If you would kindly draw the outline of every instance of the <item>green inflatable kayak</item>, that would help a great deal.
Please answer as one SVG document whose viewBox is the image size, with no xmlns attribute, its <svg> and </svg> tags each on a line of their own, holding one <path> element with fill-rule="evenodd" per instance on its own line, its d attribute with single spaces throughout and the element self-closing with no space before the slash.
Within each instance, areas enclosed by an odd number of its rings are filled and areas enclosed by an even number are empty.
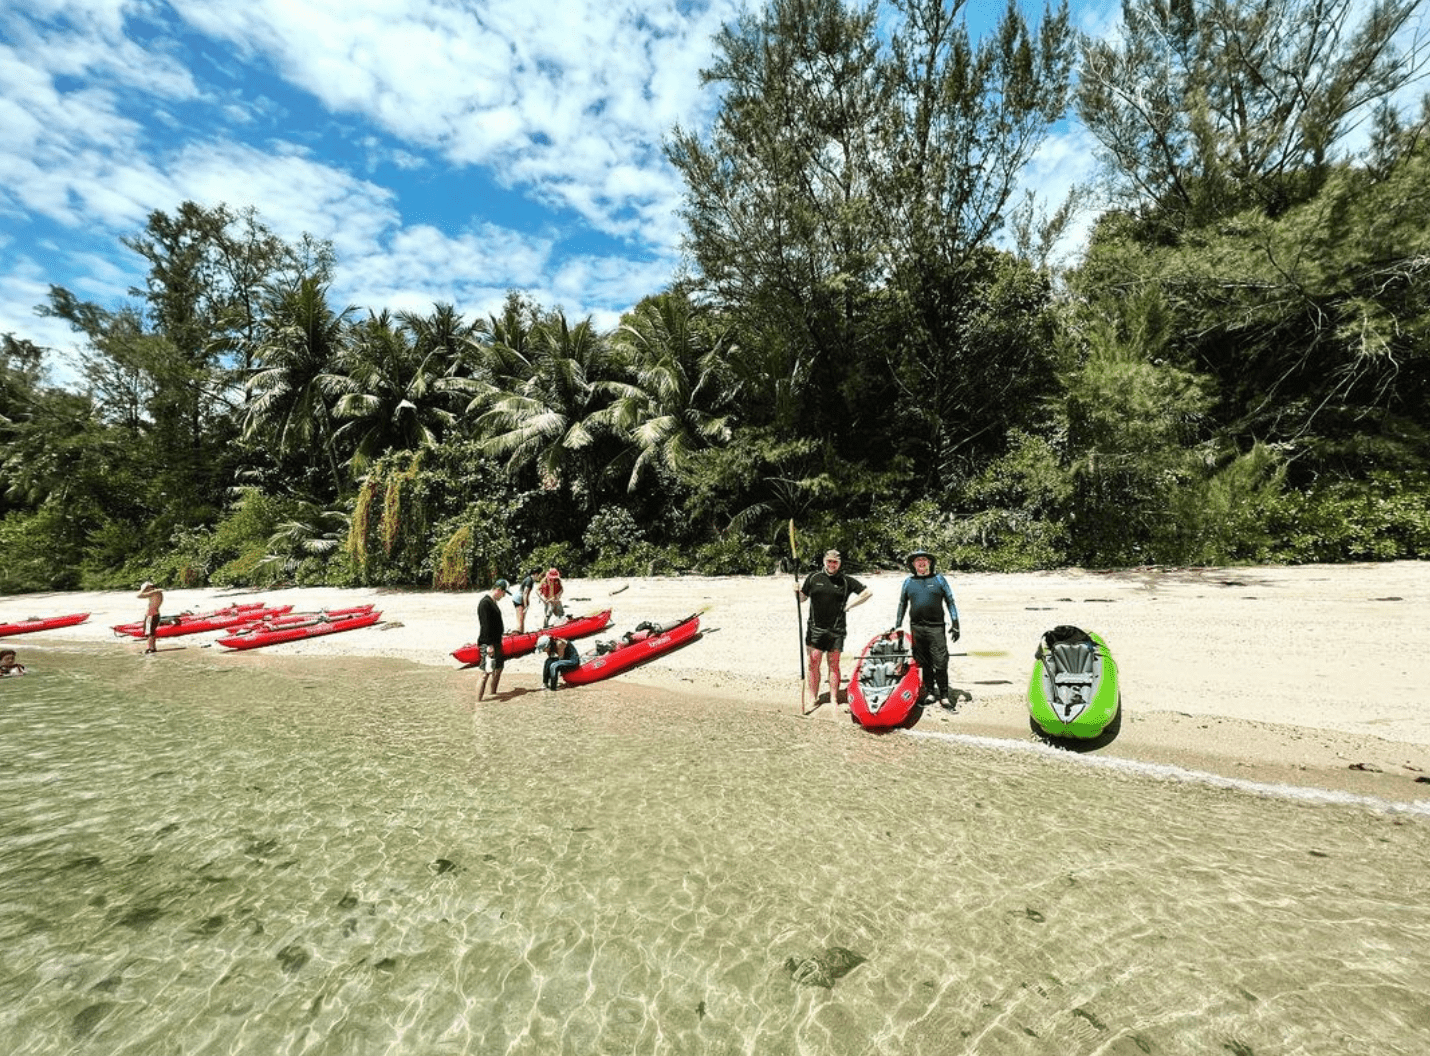
<svg viewBox="0 0 1430 1056">
<path fill-rule="evenodd" d="M 1031 725 L 1036 732 L 1052 738 L 1090 739 L 1115 733 L 1121 718 L 1117 666 L 1106 643 L 1099 635 L 1071 626 L 1063 625 L 1046 632 L 1038 646 L 1028 692 Z"/>
</svg>

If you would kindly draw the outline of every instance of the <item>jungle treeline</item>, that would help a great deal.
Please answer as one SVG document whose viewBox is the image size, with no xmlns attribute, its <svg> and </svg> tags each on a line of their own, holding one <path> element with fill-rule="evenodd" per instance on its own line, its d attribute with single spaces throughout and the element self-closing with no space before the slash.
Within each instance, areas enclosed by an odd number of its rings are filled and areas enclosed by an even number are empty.
<svg viewBox="0 0 1430 1056">
<path fill-rule="evenodd" d="M 571 575 L 766 573 L 838 545 L 852 569 L 892 567 L 916 544 L 940 553 L 945 567 L 991 570 L 1425 558 L 1430 547 L 1430 106 L 1398 107 L 1424 71 L 1418 0 L 1126 0 L 1115 36 L 1084 38 L 1063 6 L 1029 16 L 1011 1 L 994 32 L 970 40 L 957 0 L 776 0 L 724 27 L 700 76 L 720 101 L 711 129 L 670 129 L 665 154 L 684 180 L 685 268 L 606 330 L 512 290 L 500 312 L 473 319 L 440 302 L 422 314 L 334 303 L 332 246 L 277 238 L 252 207 L 182 202 L 122 241 L 147 264 L 145 283 L 121 306 L 92 304 L 55 285 L 40 312 L 67 321 L 84 340 L 80 387 L 53 385 L 40 347 L 11 333 L 0 348 L 0 593 L 129 585 L 406 584 L 461 590 L 551 564 Z M 1101 177 L 1061 203 L 1020 196 L 1020 181 L 1057 123 L 1073 115 L 1096 141 Z M 1049 259 L 1069 221 L 1092 205 L 1097 219 L 1076 260 Z"/>
</svg>

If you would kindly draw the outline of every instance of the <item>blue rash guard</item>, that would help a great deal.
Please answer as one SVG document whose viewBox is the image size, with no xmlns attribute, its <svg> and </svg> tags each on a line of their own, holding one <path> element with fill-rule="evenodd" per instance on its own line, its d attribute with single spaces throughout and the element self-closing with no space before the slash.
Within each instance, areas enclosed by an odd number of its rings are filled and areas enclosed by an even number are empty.
<svg viewBox="0 0 1430 1056">
<path fill-rule="evenodd" d="M 951 621 L 956 625 L 959 617 L 951 588 L 942 574 L 932 573 L 927 576 L 908 576 L 902 586 L 894 627 L 901 626 L 907 609 L 912 624 L 944 625 L 943 610 L 946 606 Z"/>
</svg>

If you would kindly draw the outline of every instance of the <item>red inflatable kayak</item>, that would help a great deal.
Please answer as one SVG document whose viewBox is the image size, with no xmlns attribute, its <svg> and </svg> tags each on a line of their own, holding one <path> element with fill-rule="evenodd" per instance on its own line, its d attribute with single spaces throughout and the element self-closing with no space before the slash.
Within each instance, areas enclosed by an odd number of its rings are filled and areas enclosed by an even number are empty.
<svg viewBox="0 0 1430 1056">
<path fill-rule="evenodd" d="M 169 618 L 162 618 L 155 637 L 165 638 L 209 631 L 226 629 L 284 614 L 291 610 L 292 605 L 270 606 L 260 602 L 231 607 L 200 614 L 185 613 Z M 113 628 L 116 633 L 141 638 L 146 637 L 141 621 L 117 626 Z"/>
<path fill-rule="evenodd" d="M 595 634 L 610 625 L 612 610 L 608 609 L 590 615 L 571 618 L 562 623 L 540 630 L 506 633 L 502 640 L 502 659 L 509 659 L 526 655 L 535 651 L 536 641 L 540 635 L 547 634 L 570 640 Z M 452 652 L 453 656 L 465 665 L 480 662 L 480 653 L 478 645 L 470 643 Z"/>
<path fill-rule="evenodd" d="M 633 640 L 625 641 L 612 651 L 597 655 L 562 675 L 567 685 L 584 685 L 607 678 L 672 651 L 693 640 L 699 635 L 699 614 L 695 614 L 667 627 L 656 630 L 630 632 Z"/>
<path fill-rule="evenodd" d="M 920 685 L 920 671 L 911 654 L 912 640 L 903 630 L 882 634 L 870 640 L 855 667 L 848 688 L 848 699 L 852 718 L 863 727 L 873 729 L 890 729 L 904 724 L 918 701 Z"/>
<path fill-rule="evenodd" d="M 82 623 L 90 616 L 87 612 L 58 616 L 30 618 L 16 622 L 0 624 L 0 637 L 4 637 L 77 625 Z"/>
<path fill-rule="evenodd" d="M 368 610 L 343 616 L 319 613 L 307 614 L 308 622 L 286 622 L 248 626 L 229 636 L 218 639 L 218 644 L 229 648 L 243 650 L 311 638 L 373 625 L 381 619 L 381 612 Z"/>
</svg>

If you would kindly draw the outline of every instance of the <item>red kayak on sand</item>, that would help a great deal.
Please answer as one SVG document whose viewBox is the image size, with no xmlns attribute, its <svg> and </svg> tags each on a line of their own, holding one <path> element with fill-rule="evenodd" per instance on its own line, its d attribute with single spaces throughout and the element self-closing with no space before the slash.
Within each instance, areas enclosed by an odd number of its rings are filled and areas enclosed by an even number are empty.
<svg viewBox="0 0 1430 1056">
<path fill-rule="evenodd" d="M 544 634 L 553 635 L 567 640 L 588 636 L 604 629 L 611 624 L 611 608 L 600 612 L 584 616 L 570 618 L 564 622 L 539 630 L 506 633 L 502 640 L 502 655 L 504 660 L 526 655 L 535 651 L 537 638 Z M 453 656 L 464 664 L 475 664 L 481 660 L 478 644 L 470 643 L 452 652 Z"/>
<path fill-rule="evenodd" d="M 912 640 L 903 630 L 877 635 L 869 642 L 856 665 L 848 687 L 848 700 L 852 718 L 863 727 L 871 729 L 889 729 L 905 724 L 918 701 L 920 686 L 920 671 L 911 654 Z"/>
<path fill-rule="evenodd" d="M 613 650 L 598 654 L 562 675 L 567 685 L 583 685 L 602 680 L 672 651 L 699 637 L 699 614 L 694 614 L 668 626 L 637 630 L 624 635 Z"/>
<path fill-rule="evenodd" d="M 171 618 L 162 618 L 155 637 L 165 638 L 209 631 L 227 629 L 263 619 L 280 616 L 290 611 L 293 605 L 268 606 L 263 603 L 233 607 L 200 614 L 185 613 Z M 115 633 L 140 638 L 147 637 L 142 621 L 113 627 Z"/>
<path fill-rule="evenodd" d="M 269 645 L 301 640 L 373 625 L 381 619 L 382 612 L 369 610 L 346 616 L 331 617 L 325 614 L 310 614 L 310 622 L 298 623 L 278 623 L 271 625 L 253 625 L 226 637 L 218 639 L 218 644 L 232 649 L 245 650 Z"/>
<path fill-rule="evenodd" d="M 77 625 L 83 623 L 89 616 L 88 612 L 48 617 L 34 617 L 16 622 L 0 624 L 0 637 L 4 637 Z"/>
<path fill-rule="evenodd" d="M 356 606 L 295 613 L 290 611 L 284 611 L 266 615 L 256 622 L 246 623 L 233 633 L 237 634 L 247 634 L 262 628 L 311 622 L 323 617 L 330 620 L 360 615 L 371 612 L 375 606 L 371 603 L 365 603 Z M 292 606 L 284 606 L 285 610 Z"/>
</svg>

